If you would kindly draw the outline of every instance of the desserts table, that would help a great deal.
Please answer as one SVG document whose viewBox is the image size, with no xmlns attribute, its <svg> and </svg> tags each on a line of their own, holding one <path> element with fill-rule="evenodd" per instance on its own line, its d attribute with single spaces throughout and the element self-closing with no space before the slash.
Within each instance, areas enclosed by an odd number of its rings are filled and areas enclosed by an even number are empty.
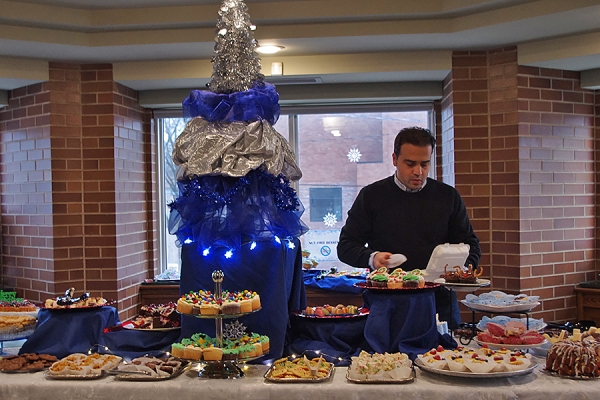
<svg viewBox="0 0 600 400">
<path fill-rule="evenodd" d="M 288 384 L 267 382 L 263 377 L 268 367 L 261 365 L 250 365 L 243 379 L 231 380 L 205 380 L 197 378 L 193 370 L 172 380 L 149 382 L 115 381 L 114 377 L 110 376 L 95 380 L 46 380 L 43 372 L 15 374 L 0 374 L 0 399 L 7 400 L 18 399 L 41 400 L 53 399 L 70 400 L 92 399 L 97 400 L 113 400 L 118 399 L 145 400 L 150 396 L 154 398 L 171 398 L 188 399 L 200 397 L 204 400 L 217 399 L 285 399 L 289 400 L 322 399 L 377 399 L 381 400 L 402 398 L 479 400 L 532 399 L 546 400 L 577 399 L 597 399 L 600 391 L 600 380 L 575 380 L 559 378 L 547 375 L 538 369 L 531 374 L 509 378 L 486 379 L 462 378 L 432 374 L 417 369 L 416 381 L 408 384 L 356 384 L 345 381 L 346 367 L 337 367 L 330 381 L 315 384 L 305 383 Z M 543 366 L 543 359 L 536 358 L 539 364 Z"/>
</svg>

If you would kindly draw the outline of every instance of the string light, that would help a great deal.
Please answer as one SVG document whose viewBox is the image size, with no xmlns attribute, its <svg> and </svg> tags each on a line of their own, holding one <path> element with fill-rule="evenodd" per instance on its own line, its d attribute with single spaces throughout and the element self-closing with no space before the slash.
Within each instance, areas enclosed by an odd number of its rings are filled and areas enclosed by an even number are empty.
<svg viewBox="0 0 600 400">
<path fill-rule="evenodd" d="M 210 252 L 210 248 L 205 248 L 207 249 L 204 249 L 202 253 L 203 255 L 203 256 L 207 257 Z"/>
<path fill-rule="evenodd" d="M 233 253 L 234 252 L 230 249 L 225 253 L 224 257 L 225 255 L 225 258 L 230 259 L 232 257 Z"/>
<path fill-rule="evenodd" d="M 281 242 L 280 238 L 277 236 L 274 237 L 274 238 L 276 242 L 280 244 Z"/>
<path fill-rule="evenodd" d="M 349 357 L 345 357 L 333 356 L 323 353 L 319 350 L 307 350 L 305 351 L 299 355 L 295 354 L 291 354 L 288 358 L 289 359 L 291 358 L 292 360 L 307 355 L 307 353 L 314 353 L 312 354 L 323 356 L 324 358 L 328 358 L 331 360 L 336 360 L 340 362 L 345 361 L 351 362 L 351 358 Z"/>
<path fill-rule="evenodd" d="M 250 246 L 250 250 L 254 250 L 256 248 L 257 244 L 255 241 L 253 241 Z"/>
<path fill-rule="evenodd" d="M 294 249 L 296 247 L 294 243 L 290 240 L 288 240 L 288 244 L 287 245 L 289 249 Z"/>
</svg>

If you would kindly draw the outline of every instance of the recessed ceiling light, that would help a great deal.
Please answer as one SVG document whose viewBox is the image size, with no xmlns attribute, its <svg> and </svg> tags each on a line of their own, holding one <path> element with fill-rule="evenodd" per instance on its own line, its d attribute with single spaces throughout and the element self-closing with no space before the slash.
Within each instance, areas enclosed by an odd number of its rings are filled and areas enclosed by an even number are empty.
<svg viewBox="0 0 600 400">
<path fill-rule="evenodd" d="M 274 54 L 278 52 L 283 49 L 284 49 L 284 46 L 272 45 L 264 45 L 262 46 L 258 46 L 256 49 L 257 52 L 261 54 Z"/>
</svg>

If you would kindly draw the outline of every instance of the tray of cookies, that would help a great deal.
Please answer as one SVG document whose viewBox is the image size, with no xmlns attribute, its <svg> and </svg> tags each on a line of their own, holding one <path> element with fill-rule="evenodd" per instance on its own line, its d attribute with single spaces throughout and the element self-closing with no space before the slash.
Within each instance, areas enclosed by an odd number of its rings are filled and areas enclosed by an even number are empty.
<svg viewBox="0 0 600 400">
<path fill-rule="evenodd" d="M 25 353 L 20 355 L 11 355 L 5 356 L 0 359 L 0 372 L 7 373 L 26 373 L 42 371 L 50 367 L 53 363 L 57 361 L 57 357 L 49 354 Z"/>
<path fill-rule="evenodd" d="M 332 377 L 334 370 L 333 364 L 324 360 L 322 356 L 318 358 L 314 358 L 310 360 L 305 356 L 291 360 L 286 357 L 276 360 L 263 377 L 269 382 L 282 383 L 315 383 L 327 381 Z"/>
</svg>

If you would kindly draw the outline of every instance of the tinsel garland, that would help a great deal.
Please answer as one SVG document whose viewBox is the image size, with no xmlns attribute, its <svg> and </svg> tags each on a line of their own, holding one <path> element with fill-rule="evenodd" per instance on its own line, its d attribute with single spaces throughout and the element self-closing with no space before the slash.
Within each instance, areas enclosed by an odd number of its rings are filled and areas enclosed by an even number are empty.
<svg viewBox="0 0 600 400">
<path fill-rule="evenodd" d="M 246 241 L 264 237 L 277 236 L 281 238 L 298 237 L 308 231 L 308 227 L 300 219 L 304 209 L 289 181 L 283 175 L 275 176 L 260 168 L 238 178 L 222 176 L 203 176 L 179 182 L 180 196 L 168 205 L 171 210 L 169 222 L 169 232 L 177 236 L 179 244 L 195 242 L 200 248 L 219 246 L 238 248 Z"/>
</svg>

